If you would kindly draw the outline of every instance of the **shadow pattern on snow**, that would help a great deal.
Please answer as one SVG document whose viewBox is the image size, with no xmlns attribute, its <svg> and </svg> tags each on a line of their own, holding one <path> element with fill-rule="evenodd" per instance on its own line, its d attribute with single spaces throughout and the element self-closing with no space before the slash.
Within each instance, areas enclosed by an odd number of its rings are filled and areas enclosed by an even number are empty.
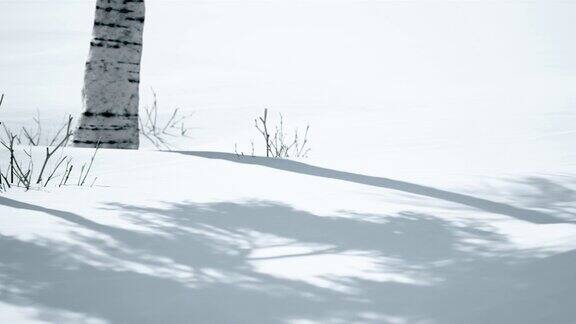
<svg viewBox="0 0 576 324">
<path fill-rule="evenodd" d="M 258 165 L 280 170 L 320 177 L 334 179 L 394 190 L 416 195 L 428 197 L 463 205 L 492 213 L 499 214 L 538 224 L 551 224 L 572 223 L 576 222 L 557 217 L 541 211 L 516 207 L 505 203 L 497 202 L 464 194 L 452 192 L 431 187 L 387 178 L 371 176 L 319 167 L 296 161 L 264 157 L 240 156 L 231 153 L 198 151 L 180 151 L 176 153 L 212 159 L 226 160 L 237 163 Z"/>
<path fill-rule="evenodd" d="M 38 317 L 49 322 L 65 322 L 67 311 L 114 323 L 281 323 L 299 319 L 328 323 L 418 322 L 423 321 L 443 323 L 566 323 L 576 317 L 573 299 L 576 282 L 573 271 L 576 267 L 576 253 L 572 251 L 548 257 L 520 256 L 486 248 L 507 243 L 504 237 L 485 230 L 459 226 L 433 216 L 406 211 L 395 215 L 355 215 L 351 217 L 316 215 L 273 202 L 220 203 L 200 204 L 185 202 L 158 208 L 117 204 L 108 204 L 104 208 L 120 211 L 123 217 L 146 231 L 129 230 L 100 224 L 73 213 L 51 209 L 0 197 L 0 205 L 37 212 L 63 220 L 70 225 L 70 240 L 60 241 L 41 239 L 26 241 L 0 235 L 0 302 L 31 307 L 39 311 Z M 310 262 L 314 258 L 320 261 L 360 255 L 364 264 L 351 263 L 347 267 L 358 271 L 338 272 L 338 263 L 327 273 L 315 272 L 322 264 Z M 255 253 L 267 249 L 286 251 L 268 255 Z M 307 248 L 304 252 L 289 252 L 290 247 Z M 282 276 L 269 269 L 266 265 L 276 265 Z M 366 272 L 366 259 L 373 271 Z M 474 245 L 480 240 L 491 244 Z"/>
</svg>

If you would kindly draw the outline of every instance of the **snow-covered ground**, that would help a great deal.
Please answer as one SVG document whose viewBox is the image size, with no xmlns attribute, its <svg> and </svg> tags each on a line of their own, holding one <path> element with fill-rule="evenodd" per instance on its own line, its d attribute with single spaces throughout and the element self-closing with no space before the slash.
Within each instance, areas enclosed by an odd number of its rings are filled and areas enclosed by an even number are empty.
<svg viewBox="0 0 576 324">
<path fill-rule="evenodd" d="M 14 191 L 0 197 L 0 272 L 1 276 L 0 319 L 6 323 L 32 322 L 189 323 L 269 323 L 282 322 L 353 323 L 570 323 L 576 315 L 573 305 L 576 260 L 575 185 L 573 177 L 536 175 L 526 178 L 495 179 L 492 174 L 484 178 L 471 174 L 428 174 L 416 183 L 385 169 L 390 178 L 368 176 L 284 160 L 246 157 L 238 158 L 235 154 L 206 152 L 105 151 L 99 154 L 94 172 L 100 185 L 92 188 L 71 187 L 26 193 Z M 70 149 L 77 158 L 89 159 L 90 150 Z"/>
<path fill-rule="evenodd" d="M 176 152 L 157 152 L 147 145 L 140 151 L 100 150 L 92 174 L 98 177 L 95 187 L 68 187 L 26 192 L 14 189 L 0 196 L 0 323 L 573 323 L 576 319 L 576 107 L 576 47 L 572 39 L 576 24 L 575 2 L 499 2 L 271 1 L 149 1 L 142 75 L 145 104 L 150 104 L 148 88 L 155 87 L 165 115 L 177 106 L 195 115 L 189 120 L 190 138 L 175 139 Z M 0 119 L 13 127 L 29 121 L 38 108 L 47 128 L 56 128 L 66 113 L 78 114 L 82 73 L 92 21 L 93 1 L 0 1 L 0 92 L 7 93 Z M 260 156 L 262 145 L 252 121 L 266 107 L 283 114 L 289 128 L 310 125 L 310 158 L 294 161 L 234 155 L 234 145 L 248 154 L 252 139 Z M 88 161 L 92 150 L 66 148 L 77 161 Z"/>
</svg>

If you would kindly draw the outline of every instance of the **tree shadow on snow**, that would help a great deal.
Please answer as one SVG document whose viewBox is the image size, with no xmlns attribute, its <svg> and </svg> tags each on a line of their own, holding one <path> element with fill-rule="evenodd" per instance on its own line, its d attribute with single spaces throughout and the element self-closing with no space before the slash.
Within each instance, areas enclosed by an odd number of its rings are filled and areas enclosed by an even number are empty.
<svg viewBox="0 0 576 324">
<path fill-rule="evenodd" d="M 516 207 L 505 203 L 497 202 L 464 194 L 452 192 L 431 187 L 387 178 L 371 176 L 319 167 L 291 160 L 252 156 L 240 156 L 231 153 L 198 151 L 180 151 L 176 153 L 214 159 L 224 160 L 237 163 L 258 165 L 280 170 L 326 178 L 334 179 L 394 190 L 425 197 L 433 198 L 474 208 L 491 213 L 499 214 L 538 224 L 576 223 L 573 221 L 564 219 L 542 211 Z"/>
<path fill-rule="evenodd" d="M 519 192 L 512 192 L 513 196 L 527 206 L 563 216 L 564 218 L 571 219 L 576 217 L 576 183 L 570 179 L 565 179 L 565 177 L 560 177 L 560 179 L 551 179 L 540 177 L 529 177 L 514 182 L 522 187 L 529 189 Z"/>
<path fill-rule="evenodd" d="M 67 240 L 56 241 L 43 239 L 23 241 L 0 235 L 0 302 L 36 308 L 39 318 L 52 322 L 64 322 L 67 314 L 78 314 L 115 323 L 276 323 L 305 320 L 327 323 L 388 323 L 392 322 L 485 323 L 570 322 L 576 315 L 573 300 L 576 283 L 573 270 L 576 266 L 576 253 L 572 251 L 545 258 L 517 255 L 489 247 L 506 244 L 506 238 L 489 231 L 456 225 L 433 216 L 408 212 L 392 215 L 355 215 L 348 217 L 317 215 L 272 202 L 219 203 L 199 204 L 188 202 L 167 205 L 163 208 L 110 204 L 103 208 L 121 211 L 123 217 L 142 230 L 126 229 L 100 224 L 73 213 L 46 208 L 0 197 L 0 205 L 40 212 L 64 221 L 71 226 Z"/>
</svg>

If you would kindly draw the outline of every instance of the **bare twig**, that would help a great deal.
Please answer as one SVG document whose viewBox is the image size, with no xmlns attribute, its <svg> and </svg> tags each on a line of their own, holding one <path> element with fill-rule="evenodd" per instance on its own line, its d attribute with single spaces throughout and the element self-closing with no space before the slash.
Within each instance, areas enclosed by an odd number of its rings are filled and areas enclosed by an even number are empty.
<svg viewBox="0 0 576 324">
<path fill-rule="evenodd" d="M 52 171 L 48 177 L 45 183 L 44 182 L 44 187 L 46 187 L 50 181 L 54 176 L 54 175 L 59 168 L 62 163 L 63 163 L 65 159 L 66 161 L 66 157 L 63 157 L 57 164 Z"/>
<path fill-rule="evenodd" d="M 38 176 L 36 183 L 39 184 L 41 183 L 43 179 L 42 179 L 44 172 L 49 160 L 56 151 L 65 144 L 72 135 L 71 128 L 72 118 L 73 117 L 69 116 L 67 127 L 66 135 L 51 151 L 49 147 L 46 148 L 46 155 L 39 175 Z"/>
<path fill-rule="evenodd" d="M 32 136 L 27 129 L 28 128 L 22 127 L 22 130 L 24 135 L 27 139 L 28 140 L 30 145 L 34 146 L 38 146 L 40 140 L 36 141 L 35 140 L 36 135 Z"/>
<path fill-rule="evenodd" d="M 100 144 L 100 140 L 97 141 L 96 147 L 92 156 L 85 174 L 80 184 L 80 186 L 83 186 L 89 173 L 91 169 L 95 158 L 99 148 Z"/>
<path fill-rule="evenodd" d="M 60 136 L 60 135 L 64 129 L 68 128 L 68 122 L 64 123 L 53 137 L 51 141 L 49 142 L 48 146 L 53 146 L 56 141 L 57 141 Z M 67 145 L 67 141 L 64 145 L 65 146 Z"/>
<path fill-rule="evenodd" d="M 266 149 L 266 156 L 269 157 L 272 152 L 271 149 L 270 136 L 268 132 L 267 121 L 267 117 L 268 109 L 266 108 L 262 117 L 258 117 L 255 121 L 255 126 L 258 131 L 263 135 L 265 143 Z"/>
<path fill-rule="evenodd" d="M 81 168 L 80 173 L 77 184 L 79 187 L 82 179 L 82 178 L 84 170 L 86 166 L 84 163 Z"/>
<path fill-rule="evenodd" d="M 71 160 L 69 160 L 66 165 L 65 172 L 60 182 L 59 187 L 64 186 L 66 185 L 69 178 L 73 169 L 73 166 L 75 166 L 71 164 Z"/>
<path fill-rule="evenodd" d="M 6 128 L 4 124 L 3 125 L 8 138 L 8 143 L 4 142 L 4 140 L 0 140 L 0 144 L 6 148 L 9 151 L 10 155 L 9 169 L 10 179 L 10 183 L 14 183 L 15 169 L 14 164 L 15 166 L 14 144 L 14 142 L 16 138 L 16 136 L 14 135 Z"/>
</svg>

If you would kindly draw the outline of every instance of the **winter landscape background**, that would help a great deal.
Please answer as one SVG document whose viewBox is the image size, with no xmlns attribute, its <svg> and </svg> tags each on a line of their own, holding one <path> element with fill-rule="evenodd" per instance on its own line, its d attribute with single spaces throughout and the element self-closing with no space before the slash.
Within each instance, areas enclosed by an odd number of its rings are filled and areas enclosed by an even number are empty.
<svg viewBox="0 0 576 324">
<path fill-rule="evenodd" d="M 157 152 L 150 146 L 137 151 L 101 150 L 93 168 L 99 184 L 91 188 L 68 187 L 26 192 L 14 189 L 0 196 L 0 322 L 13 323 L 159 323 L 487 323 L 574 323 L 576 249 L 576 43 L 576 3 L 563 1 L 276 1 L 147 1 L 141 84 L 142 106 L 151 105 L 151 88 L 155 89 L 165 115 L 177 107 L 195 114 L 189 121 L 190 138 L 177 138 L 174 152 Z M 0 111 L 0 120 L 13 128 L 30 122 L 38 109 L 47 130 L 58 128 L 67 114 L 81 113 L 80 92 L 96 2 L 0 0 L 0 91 L 7 95 Z M 310 157 L 296 161 L 235 156 L 234 145 L 248 153 L 253 139 L 259 156 L 264 153 L 252 120 L 266 107 L 274 117 L 281 112 L 289 128 L 310 126 Z M 70 154 L 88 160 L 92 151 L 69 148 Z"/>
</svg>

